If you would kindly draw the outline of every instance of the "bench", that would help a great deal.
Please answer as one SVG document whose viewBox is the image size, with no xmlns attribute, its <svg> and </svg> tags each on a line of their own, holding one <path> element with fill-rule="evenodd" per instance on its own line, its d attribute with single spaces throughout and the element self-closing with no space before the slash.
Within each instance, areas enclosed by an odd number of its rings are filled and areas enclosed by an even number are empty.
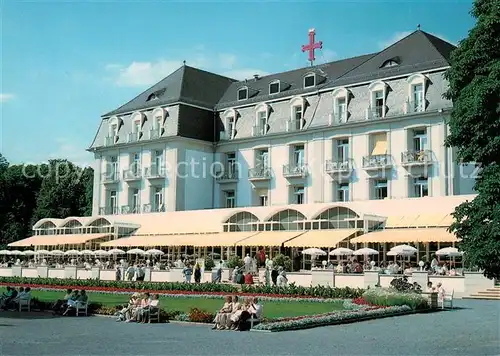
<svg viewBox="0 0 500 356">
<path fill-rule="evenodd" d="M 88 302 L 76 302 L 75 307 L 75 316 L 77 316 L 77 317 L 81 315 L 88 316 Z"/>
<path fill-rule="evenodd" d="M 254 326 L 254 324 L 258 324 L 262 321 L 254 315 L 253 316 L 253 313 L 248 321 L 250 322 L 250 328 L 252 329 Z"/>
<path fill-rule="evenodd" d="M 440 305 L 443 310 L 445 308 L 445 304 L 449 304 L 448 305 L 452 310 L 453 308 L 453 302 L 454 294 L 454 290 L 451 290 L 453 291 L 449 294 L 445 293 L 445 294 L 442 298 L 438 298 L 438 302 Z"/>
<path fill-rule="evenodd" d="M 18 302 L 19 308 L 19 312 L 25 310 L 29 312 L 30 312 L 31 304 L 31 298 L 27 298 L 29 299 L 19 299 Z"/>
</svg>

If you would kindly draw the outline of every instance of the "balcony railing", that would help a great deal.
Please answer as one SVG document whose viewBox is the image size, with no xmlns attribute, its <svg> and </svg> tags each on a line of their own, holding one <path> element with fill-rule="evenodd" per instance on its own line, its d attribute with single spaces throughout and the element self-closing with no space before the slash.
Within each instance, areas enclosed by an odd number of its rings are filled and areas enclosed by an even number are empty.
<svg viewBox="0 0 500 356">
<path fill-rule="evenodd" d="M 391 155 L 387 154 L 382 154 L 380 155 L 372 155 L 363 157 L 363 168 L 368 169 L 380 169 L 386 167 L 392 166 L 392 159 Z"/>
<path fill-rule="evenodd" d="M 339 124 L 348 122 L 347 121 L 348 113 L 346 112 L 334 112 L 332 115 L 334 125 L 335 124 Z"/>
<path fill-rule="evenodd" d="M 99 215 L 116 215 L 119 213 L 119 209 L 118 206 L 110 207 L 112 206 L 109 206 L 105 207 L 100 207 L 99 210 Z"/>
<path fill-rule="evenodd" d="M 158 205 L 154 204 L 144 204 L 143 207 L 143 213 L 161 212 L 165 212 L 165 205 L 163 204 Z"/>
<path fill-rule="evenodd" d="M 149 179 L 158 178 L 165 178 L 167 174 L 167 171 L 165 167 L 161 166 L 151 165 L 153 166 L 147 167 L 145 169 L 145 177 Z"/>
<path fill-rule="evenodd" d="M 271 179 L 271 169 L 268 167 L 255 167 L 257 168 L 253 168 L 249 169 L 248 174 L 248 179 L 251 180 L 264 180 Z"/>
<path fill-rule="evenodd" d="M 235 137 L 236 133 L 237 132 L 233 130 L 233 132 L 225 131 L 220 131 L 220 136 L 219 136 L 221 141 L 231 140 Z"/>
<path fill-rule="evenodd" d="M 136 214 L 141 213 L 141 209 L 140 205 L 125 205 L 121 207 L 121 214 Z"/>
<path fill-rule="evenodd" d="M 432 155 L 432 151 L 428 150 L 422 150 L 418 151 L 410 151 L 402 152 L 401 155 L 401 163 L 404 165 L 424 165 L 432 163 L 433 159 Z"/>
<path fill-rule="evenodd" d="M 263 136 L 267 134 L 268 129 L 268 125 L 256 125 L 252 127 L 252 135 L 255 136 Z"/>
<path fill-rule="evenodd" d="M 134 133 L 129 133 L 128 138 L 128 142 L 135 142 L 139 141 L 140 136 L 140 132 L 132 132 Z"/>
<path fill-rule="evenodd" d="M 102 182 L 105 183 L 115 183 L 119 181 L 119 176 L 118 172 L 114 171 L 110 172 L 107 172 L 102 174 Z"/>
<path fill-rule="evenodd" d="M 283 176 L 286 177 L 303 177 L 307 176 L 308 172 L 307 165 L 303 164 L 291 164 L 287 165 L 283 165 Z"/>
<path fill-rule="evenodd" d="M 286 122 L 286 131 L 289 132 L 295 131 L 299 131 L 303 129 L 305 125 L 305 120 L 303 119 L 297 119 L 293 118 L 295 119 L 291 119 Z"/>
<path fill-rule="evenodd" d="M 137 168 L 135 169 L 130 169 L 123 171 L 123 179 L 126 181 L 131 181 L 138 180 L 142 178 L 142 173 L 141 169 Z"/>
<path fill-rule="evenodd" d="M 109 136 L 105 137 L 105 146 L 110 146 L 116 144 L 116 143 L 118 140 L 118 136 Z"/>
<path fill-rule="evenodd" d="M 325 163 L 325 171 L 328 173 L 333 173 L 348 172 L 352 170 L 352 165 L 350 160 L 327 160 Z"/>
<path fill-rule="evenodd" d="M 407 101 L 405 105 L 405 113 L 408 114 L 416 113 L 425 111 L 425 102 L 423 101 Z"/>
<path fill-rule="evenodd" d="M 384 117 L 384 106 L 370 106 L 366 111 L 366 119 L 369 120 L 375 119 L 379 119 Z"/>
<path fill-rule="evenodd" d="M 219 171 L 215 173 L 216 179 L 219 182 L 238 181 L 239 177 L 238 170 L 234 169 L 229 170 L 229 169 L 223 171 Z"/>
<path fill-rule="evenodd" d="M 162 134 L 163 129 L 152 129 L 151 131 L 150 129 L 149 139 L 151 140 L 160 138 Z"/>
</svg>

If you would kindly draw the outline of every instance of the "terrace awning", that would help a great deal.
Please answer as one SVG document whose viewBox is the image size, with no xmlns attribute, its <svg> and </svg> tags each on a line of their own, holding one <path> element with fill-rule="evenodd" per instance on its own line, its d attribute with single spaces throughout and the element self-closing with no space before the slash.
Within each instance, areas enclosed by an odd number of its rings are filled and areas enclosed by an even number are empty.
<svg viewBox="0 0 500 356">
<path fill-rule="evenodd" d="M 350 241 L 352 243 L 394 243 L 417 242 L 425 243 L 434 242 L 457 242 L 460 240 L 452 233 L 448 232 L 446 228 L 430 228 L 426 229 L 388 229 L 380 231 L 371 232 L 355 238 Z"/>
<path fill-rule="evenodd" d="M 93 240 L 106 237 L 111 235 L 108 233 L 102 233 L 100 234 L 71 234 L 49 235 L 37 235 L 21 240 L 11 243 L 7 246 L 14 247 L 43 246 L 70 245 L 78 244 L 82 244 L 87 242 Z"/>
<path fill-rule="evenodd" d="M 335 247 L 342 241 L 352 236 L 362 230 L 356 229 L 336 229 L 332 230 L 312 230 L 305 233 L 289 241 L 285 242 L 284 247 L 309 247 L 326 248 Z"/>
<path fill-rule="evenodd" d="M 261 246 L 272 247 L 281 246 L 285 242 L 305 233 L 304 231 L 263 231 L 236 243 L 237 246 L 245 246 L 249 247 L 256 246 Z"/>
</svg>

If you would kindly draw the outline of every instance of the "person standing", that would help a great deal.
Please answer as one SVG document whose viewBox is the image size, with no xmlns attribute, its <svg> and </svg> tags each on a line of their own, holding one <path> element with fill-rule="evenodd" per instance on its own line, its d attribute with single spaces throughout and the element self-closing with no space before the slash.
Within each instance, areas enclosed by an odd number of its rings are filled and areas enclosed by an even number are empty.
<svg viewBox="0 0 500 356">
<path fill-rule="evenodd" d="M 191 266 L 188 263 L 183 270 L 183 273 L 185 278 L 185 282 L 187 283 L 191 283 L 191 279 L 193 271 L 192 270 Z"/>
<path fill-rule="evenodd" d="M 195 283 L 200 283 L 201 281 L 201 268 L 199 264 L 197 263 L 196 263 L 194 271 L 194 275 Z"/>
</svg>

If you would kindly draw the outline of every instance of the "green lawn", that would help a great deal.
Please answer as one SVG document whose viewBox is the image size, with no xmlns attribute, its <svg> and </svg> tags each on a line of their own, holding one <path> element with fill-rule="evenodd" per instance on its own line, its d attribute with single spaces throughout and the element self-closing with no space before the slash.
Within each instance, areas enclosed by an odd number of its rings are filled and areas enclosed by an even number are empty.
<svg viewBox="0 0 500 356">
<path fill-rule="evenodd" d="M 263 306 L 264 316 L 268 318 L 289 317 L 325 313 L 343 309 L 342 302 L 321 303 L 317 302 L 284 302 L 266 301 L 262 301 Z M 176 310 L 186 312 L 195 307 L 206 311 L 213 312 L 219 309 L 223 303 L 223 299 L 185 298 L 160 297 L 160 303 L 164 309 L 172 311 Z M 129 296 L 120 294 L 110 294 L 94 293 L 88 292 L 90 302 L 102 303 L 107 306 L 113 306 L 127 303 Z M 51 302 L 63 298 L 65 292 L 32 290 L 32 296 L 42 301 L 46 301 Z M 0 294 L 6 290 L 2 288 Z"/>
</svg>

